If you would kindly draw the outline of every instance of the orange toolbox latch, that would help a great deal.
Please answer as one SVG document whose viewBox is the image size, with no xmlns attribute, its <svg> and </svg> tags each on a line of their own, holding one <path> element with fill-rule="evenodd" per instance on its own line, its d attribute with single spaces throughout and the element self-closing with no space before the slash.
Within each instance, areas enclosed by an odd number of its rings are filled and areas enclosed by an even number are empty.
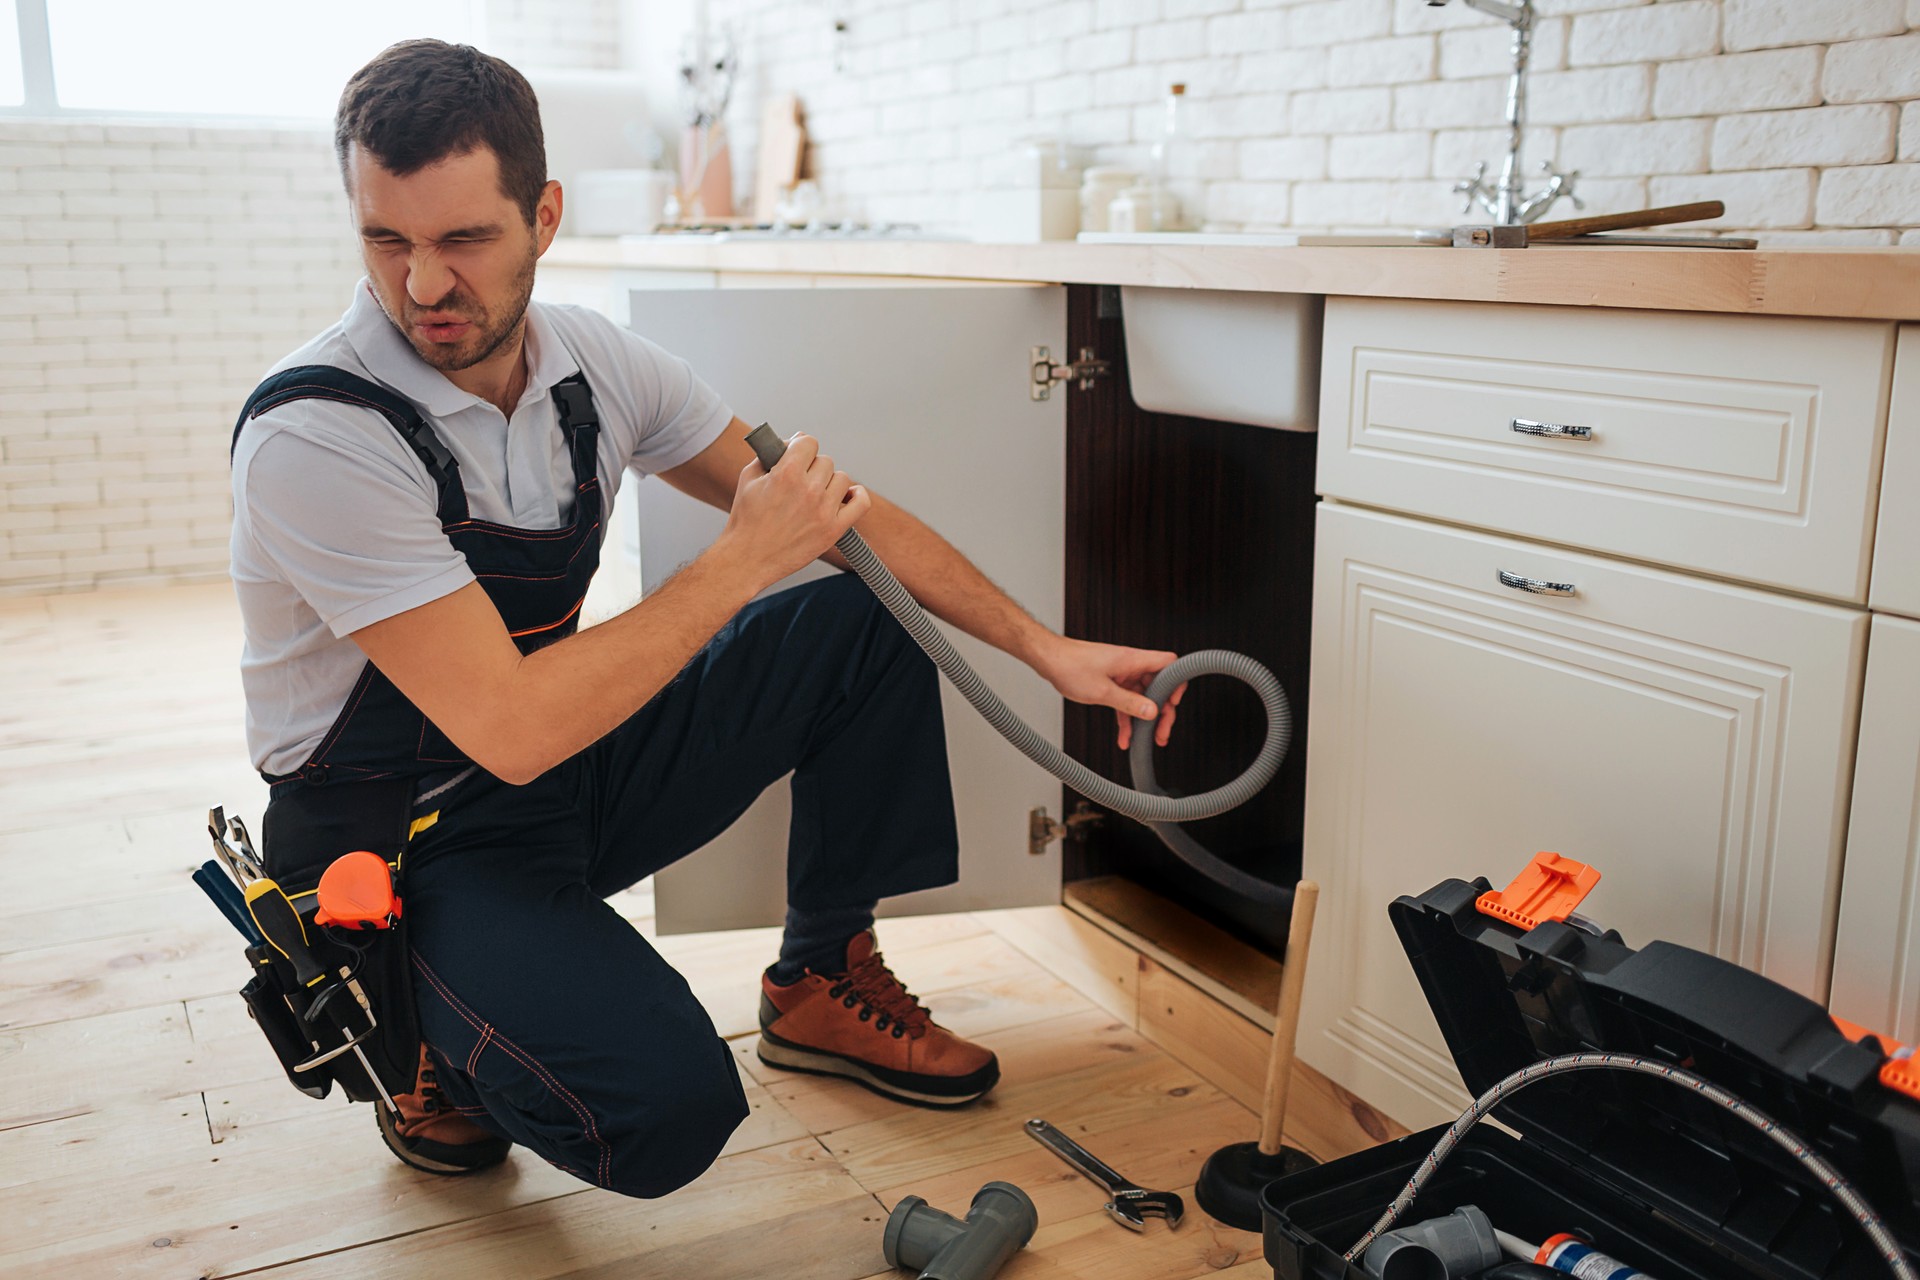
<svg viewBox="0 0 1920 1280">
<path fill-rule="evenodd" d="M 1845 1036 L 1857 1042 L 1870 1037 L 1877 1041 L 1886 1057 L 1878 1073 L 1882 1086 L 1920 1100 L 1920 1062 L 1913 1048 L 1833 1014 L 1832 1020 Z"/>
<path fill-rule="evenodd" d="M 1540 852 L 1504 891 L 1483 893 L 1475 903 L 1479 911 L 1528 931 L 1546 921 L 1563 921 L 1576 909 L 1601 878 L 1600 870 L 1553 852 Z"/>
</svg>

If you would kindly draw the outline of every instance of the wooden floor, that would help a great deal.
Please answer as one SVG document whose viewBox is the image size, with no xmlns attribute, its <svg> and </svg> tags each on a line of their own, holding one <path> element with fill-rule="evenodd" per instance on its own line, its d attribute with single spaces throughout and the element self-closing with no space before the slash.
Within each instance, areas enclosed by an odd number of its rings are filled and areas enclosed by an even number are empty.
<svg viewBox="0 0 1920 1280">
<path fill-rule="evenodd" d="M 1114 982 L 1044 940 L 1085 928 L 1057 907 L 881 922 L 886 958 L 943 1023 L 994 1048 L 1004 1080 L 982 1104 L 955 1114 L 901 1107 L 845 1083 L 777 1073 L 755 1059 L 757 976 L 777 946 L 769 929 L 655 939 L 659 950 L 686 975 L 734 1049 L 753 1110 L 718 1162 L 696 1182 L 661 1200 L 637 1201 L 585 1186 L 524 1151 L 482 1176 L 446 1180 L 405 1169 L 380 1146 L 369 1107 L 310 1100 L 289 1087 L 234 991 L 246 975 L 238 939 L 187 878 L 207 853 L 203 819 L 213 802 L 256 819 L 265 798 L 242 753 L 238 623 L 227 585 L 0 600 L 0 1276 L 329 1277 L 766 1277 L 837 1280 L 890 1275 L 879 1248 L 887 1211 L 909 1192 L 959 1216 L 984 1181 L 1010 1180 L 1033 1196 L 1042 1224 L 1031 1245 L 1000 1273 L 1009 1279 L 1267 1277 L 1257 1235 L 1213 1224 L 1192 1204 L 1191 1185 L 1206 1153 L 1255 1135 L 1254 1113 L 1115 1016 Z M 1105 1217 L 1101 1192 L 1022 1134 L 1029 1116 L 1051 1119 L 1138 1182 L 1187 1196 L 1187 1223 L 1134 1235 Z M 644 885 L 614 902 L 651 937 L 651 898 Z"/>
</svg>

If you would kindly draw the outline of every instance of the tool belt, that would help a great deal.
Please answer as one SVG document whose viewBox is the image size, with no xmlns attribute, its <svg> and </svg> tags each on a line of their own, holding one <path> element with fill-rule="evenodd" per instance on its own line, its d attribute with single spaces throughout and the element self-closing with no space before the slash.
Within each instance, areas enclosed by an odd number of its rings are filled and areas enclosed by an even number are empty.
<svg viewBox="0 0 1920 1280">
<path fill-rule="evenodd" d="M 404 908 L 403 863 L 411 816 L 413 778 L 316 786 L 297 781 L 277 787 L 262 822 L 265 874 L 293 906 L 308 959 L 299 964 L 278 946 L 276 932 L 264 919 L 258 882 L 245 889 L 249 909 L 266 938 L 244 949 L 253 976 L 239 992 L 294 1086 L 313 1098 L 325 1098 L 336 1082 L 350 1101 L 365 1102 L 414 1091 L 420 1043 Z M 375 854 L 389 866 L 400 908 L 382 927 L 352 928 L 315 922 L 320 878 L 337 858 L 360 849 Z"/>
</svg>

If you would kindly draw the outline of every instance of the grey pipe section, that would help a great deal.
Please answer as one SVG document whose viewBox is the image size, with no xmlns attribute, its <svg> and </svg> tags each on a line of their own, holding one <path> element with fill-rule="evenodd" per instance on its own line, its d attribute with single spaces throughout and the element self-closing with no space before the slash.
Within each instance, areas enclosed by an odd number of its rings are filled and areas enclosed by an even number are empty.
<svg viewBox="0 0 1920 1280">
<path fill-rule="evenodd" d="M 1367 1250 L 1362 1261 L 1367 1272 L 1380 1280 L 1461 1280 L 1502 1262 L 1503 1252 L 1491 1222 L 1478 1207 L 1466 1204 L 1445 1217 L 1434 1218 L 1380 1235 Z"/>
<path fill-rule="evenodd" d="M 883 1255 L 888 1267 L 918 1269 L 920 1280 L 991 1280 L 1002 1266 L 1029 1242 L 1038 1227 L 1037 1210 L 1028 1196 L 1015 1185 L 997 1180 L 984 1185 L 976 1195 L 963 1222 L 929 1206 L 920 1197 L 908 1195 L 898 1203 L 889 1218 L 883 1236 Z"/>
<path fill-rule="evenodd" d="M 1290 747 L 1293 715 L 1283 687 L 1267 669 L 1251 657 L 1225 650 L 1201 650 L 1183 656 L 1157 674 L 1144 695 L 1158 707 L 1184 682 L 1199 675 L 1227 674 L 1252 686 L 1266 708 L 1267 732 L 1260 752 L 1242 775 L 1219 788 L 1192 796 L 1172 797 L 1157 785 L 1152 764 L 1154 722 L 1135 717 L 1129 760 L 1134 789 L 1113 783 L 1062 752 L 1018 717 L 981 679 L 909 593 L 854 530 L 850 529 L 834 544 L 855 574 L 867 585 L 972 706 L 1023 755 L 1097 805 L 1147 823 L 1174 852 L 1209 877 L 1249 899 L 1265 905 L 1284 906 L 1291 902 L 1291 889 L 1262 880 L 1218 858 L 1171 824 L 1211 817 L 1240 806 L 1260 791 L 1278 770 Z M 766 469 L 771 470 L 787 448 L 770 426 L 763 424 L 746 437 Z"/>
</svg>

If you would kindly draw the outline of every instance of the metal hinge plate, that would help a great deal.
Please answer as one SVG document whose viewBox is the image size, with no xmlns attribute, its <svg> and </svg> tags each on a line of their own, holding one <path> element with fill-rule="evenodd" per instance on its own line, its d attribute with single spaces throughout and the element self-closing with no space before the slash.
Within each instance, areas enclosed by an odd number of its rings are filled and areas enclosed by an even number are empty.
<svg viewBox="0 0 1920 1280">
<path fill-rule="evenodd" d="M 1057 381 L 1075 381 L 1080 390 L 1090 390 L 1097 378 L 1107 376 L 1112 371 L 1110 362 L 1097 357 L 1093 347 L 1082 347 L 1077 361 L 1067 365 L 1057 365 L 1052 362 L 1049 346 L 1032 346 L 1030 350 L 1030 393 L 1033 401 L 1049 400 L 1052 384 Z"/>
<path fill-rule="evenodd" d="M 1084 828 L 1099 825 L 1104 819 L 1104 813 L 1083 800 L 1077 803 L 1072 814 L 1063 822 L 1052 819 L 1044 806 L 1029 810 L 1029 853 L 1035 856 L 1043 855 L 1052 841 L 1064 837 L 1071 840 L 1082 838 Z"/>
</svg>

